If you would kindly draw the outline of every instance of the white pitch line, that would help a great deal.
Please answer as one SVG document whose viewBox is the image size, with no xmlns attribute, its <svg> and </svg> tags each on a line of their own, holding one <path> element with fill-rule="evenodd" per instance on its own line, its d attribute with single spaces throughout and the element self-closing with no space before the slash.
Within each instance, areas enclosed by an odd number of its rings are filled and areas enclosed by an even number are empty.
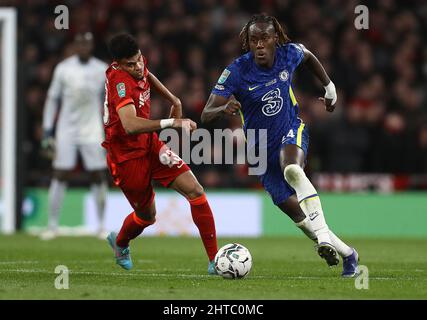
<svg viewBox="0 0 427 320">
<path fill-rule="evenodd" d="M 146 273 L 148 274 L 140 273 L 129 273 L 107 272 L 103 272 L 81 271 L 74 271 L 70 270 L 69 273 L 71 275 L 94 275 L 117 276 L 144 276 L 157 277 L 161 276 L 166 277 L 212 277 L 208 275 L 175 275 L 171 274 L 153 273 Z M 14 272 L 19 273 L 45 273 L 50 274 L 54 272 L 42 269 L 0 269 L 0 273 Z"/>
<path fill-rule="evenodd" d="M 65 265 L 69 264 L 76 265 L 86 264 L 105 263 L 111 263 L 112 259 L 103 259 L 99 260 L 93 260 L 75 261 L 77 260 L 70 261 L 50 260 L 45 263 L 54 264 L 65 264 Z M 23 264 L 37 264 L 41 263 L 41 262 L 37 260 L 31 261 L 33 260 L 29 260 L 27 261 L 0 261 L 0 265 L 4 265 Z M 151 260 L 137 260 L 138 263 L 146 264 L 155 263 L 155 261 Z M 188 272 L 191 269 L 187 269 Z"/>
<path fill-rule="evenodd" d="M 111 272 L 104 272 L 82 271 L 74 271 L 70 270 L 69 274 L 82 275 L 94 275 L 117 276 L 123 276 L 127 277 L 132 276 L 137 276 L 144 277 L 146 276 L 153 277 L 194 278 L 215 278 L 210 275 L 190 274 L 181 274 L 181 275 L 162 273 L 142 273 L 145 271 L 127 273 Z M 266 276 L 257 276 L 253 275 L 248 278 L 263 279 L 286 280 L 330 280 L 330 277 L 303 276 L 293 276 L 278 278 L 274 278 Z M 23 273 L 46 273 L 50 274 L 54 272 L 43 269 L 2 269 L 0 273 L 12 272 Z M 370 280 L 412 281 L 419 281 L 426 282 L 427 279 L 402 278 L 388 277 L 369 277 Z"/>
<path fill-rule="evenodd" d="M 17 264 L 37 264 L 40 262 L 38 261 L 0 261 L 0 265 Z"/>
</svg>

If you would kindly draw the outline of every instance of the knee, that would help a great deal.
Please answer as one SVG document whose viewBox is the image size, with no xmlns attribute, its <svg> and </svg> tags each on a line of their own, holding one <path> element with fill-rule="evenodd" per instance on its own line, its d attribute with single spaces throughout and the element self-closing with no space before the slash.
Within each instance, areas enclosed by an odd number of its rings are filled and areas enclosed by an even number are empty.
<svg viewBox="0 0 427 320">
<path fill-rule="evenodd" d="M 156 221 L 156 211 L 155 209 L 152 209 L 148 210 L 135 210 L 135 213 L 137 217 L 141 219 L 150 224 L 154 224 Z"/>
<path fill-rule="evenodd" d="M 296 182 L 306 175 L 305 174 L 302 168 L 297 164 L 289 164 L 285 166 L 284 171 L 284 176 L 286 180 L 288 183 L 292 183 Z"/>
<path fill-rule="evenodd" d="M 106 181 L 106 175 L 104 171 L 100 170 L 98 170 L 90 172 L 90 178 L 92 183 L 99 184 L 105 181 Z"/>
<path fill-rule="evenodd" d="M 55 170 L 53 173 L 53 178 L 61 182 L 65 182 L 69 180 L 69 172 L 64 170 Z"/>
<path fill-rule="evenodd" d="M 205 194 L 204 189 L 200 184 L 201 183 L 196 182 L 191 189 L 187 194 L 187 198 L 191 200 L 191 199 L 195 199 L 200 197 Z"/>
</svg>

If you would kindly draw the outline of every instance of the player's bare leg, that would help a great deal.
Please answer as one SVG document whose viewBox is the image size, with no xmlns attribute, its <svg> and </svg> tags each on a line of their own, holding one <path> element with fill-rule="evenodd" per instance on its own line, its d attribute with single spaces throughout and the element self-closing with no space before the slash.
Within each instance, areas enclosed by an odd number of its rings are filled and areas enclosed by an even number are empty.
<svg viewBox="0 0 427 320">
<path fill-rule="evenodd" d="M 105 208 L 106 198 L 108 190 L 108 186 L 106 172 L 105 170 L 93 170 L 95 171 L 90 171 L 91 189 L 92 194 L 95 201 L 98 220 L 99 225 L 98 234 L 98 238 L 104 239 L 107 235 L 105 228 Z"/>
<path fill-rule="evenodd" d="M 316 236 L 318 243 L 318 252 L 321 257 L 325 259 L 329 266 L 336 265 L 339 263 L 336 250 L 332 243 L 329 233 L 329 229 L 326 223 L 318 194 L 314 187 L 306 176 L 303 169 L 305 159 L 303 150 L 297 146 L 290 144 L 281 149 L 280 160 L 281 167 L 284 173 L 284 178 L 288 183 L 296 192 L 297 199 L 303 212 L 309 220 L 308 220 Z"/>
<path fill-rule="evenodd" d="M 54 238 L 58 235 L 58 231 L 60 212 L 67 187 L 67 184 L 71 171 L 65 170 L 54 170 L 53 175 L 49 189 L 48 196 L 48 229 L 40 235 L 43 240 L 49 240 Z"/>
<path fill-rule="evenodd" d="M 145 228 L 155 223 L 156 219 L 156 211 L 155 202 L 154 199 L 148 207 L 136 210 L 127 216 L 119 233 L 117 239 L 117 244 L 121 247 L 127 247 L 130 241 L 134 239 L 142 233 Z"/>
<path fill-rule="evenodd" d="M 309 219 L 306 217 L 299 204 L 296 195 L 293 195 L 284 202 L 278 206 L 278 207 L 294 221 L 297 227 L 301 229 L 307 237 L 317 243 L 317 237 L 313 229 Z M 355 275 L 357 271 L 358 254 L 355 249 L 350 247 L 346 244 L 340 239 L 329 229 L 329 234 L 332 244 L 336 249 L 338 253 L 343 259 L 343 268 L 342 277 L 351 277 Z"/>
<path fill-rule="evenodd" d="M 293 220 L 298 228 L 300 228 L 307 236 L 309 238 L 317 243 L 317 238 L 315 233 L 308 218 L 307 218 L 299 205 L 296 195 L 293 195 L 286 200 L 286 201 L 279 205 L 279 208 Z M 352 254 L 352 249 L 341 240 L 329 229 L 329 234 L 332 243 L 337 250 L 341 257 L 346 257 Z"/>
<path fill-rule="evenodd" d="M 200 235 L 207 254 L 209 259 L 208 272 L 210 274 L 216 274 L 213 262 L 215 256 L 218 250 L 217 246 L 216 233 L 214 218 L 203 188 L 197 180 L 193 173 L 191 171 L 187 171 L 179 176 L 170 184 L 170 188 L 175 190 L 187 198 L 191 207 L 191 212 L 193 220 L 199 230 Z"/>
<path fill-rule="evenodd" d="M 293 195 L 287 199 L 287 200 L 277 206 L 285 213 L 285 214 L 289 216 L 296 225 L 298 227 L 302 230 L 307 237 L 317 243 L 317 239 L 316 235 L 311 227 L 311 224 L 307 223 L 307 218 L 300 206 L 297 199 L 296 195 Z"/>
<path fill-rule="evenodd" d="M 125 219 L 119 233 L 112 232 L 108 235 L 107 239 L 114 252 L 116 260 L 116 263 L 126 270 L 130 270 L 133 265 L 130 253 L 129 242 L 141 234 L 145 228 L 155 223 L 156 210 L 154 198 L 148 207 L 136 210 L 128 215 Z"/>
</svg>

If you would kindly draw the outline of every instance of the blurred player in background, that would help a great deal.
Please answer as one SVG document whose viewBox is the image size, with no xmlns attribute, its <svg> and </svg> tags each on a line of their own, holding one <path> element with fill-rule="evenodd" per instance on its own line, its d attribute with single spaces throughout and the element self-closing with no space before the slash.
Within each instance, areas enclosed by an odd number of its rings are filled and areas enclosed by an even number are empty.
<svg viewBox="0 0 427 320">
<path fill-rule="evenodd" d="M 99 220 L 99 237 L 105 238 L 106 234 L 104 230 L 104 211 L 108 184 L 107 184 L 105 152 L 101 146 L 104 135 L 102 125 L 102 110 L 105 73 L 108 65 L 100 60 L 92 56 L 93 44 L 93 36 L 91 32 L 75 35 L 76 53 L 58 64 L 54 70 L 53 77 L 48 93 L 44 109 L 43 120 L 44 137 L 42 143 L 45 152 L 53 157 L 53 177 L 49 190 L 49 207 L 48 230 L 42 234 L 42 239 L 51 239 L 58 234 L 59 217 L 62 203 L 70 176 L 77 163 L 78 153 L 80 153 L 84 168 L 89 172 L 92 185 L 91 190 L 96 203 L 96 209 Z M 61 105 L 55 130 L 54 126 L 59 104 Z"/>
<path fill-rule="evenodd" d="M 182 106 L 180 100 L 169 91 L 147 68 L 147 62 L 138 47 L 136 40 L 128 34 L 119 34 L 112 38 L 109 44 L 109 48 L 113 61 L 107 71 L 106 90 L 104 113 L 105 140 L 103 144 L 107 151 L 107 162 L 115 184 L 120 187 L 134 210 L 125 219 L 119 233 L 111 232 L 107 239 L 114 252 L 117 264 L 128 270 L 132 268 L 129 246 L 129 242 L 143 232 L 145 228 L 155 223 L 156 208 L 154 198 L 155 194 L 151 183 L 154 179 L 164 186 L 175 190 L 187 198 L 190 205 L 193 220 L 198 229 L 209 259 L 208 274 L 216 274 L 213 261 L 217 251 L 216 231 L 213 215 L 203 189 L 187 165 L 162 142 L 155 131 L 168 127 L 181 128 L 189 132 L 197 127 L 190 119 L 182 119 Z M 150 120 L 150 93 L 151 87 L 172 104 L 169 119 L 157 120 Z"/>
<path fill-rule="evenodd" d="M 292 43 L 274 17 L 261 14 L 252 17 L 240 33 L 243 48 L 247 53 L 237 59 L 225 69 L 211 93 L 202 115 L 202 122 L 210 122 L 225 114 L 232 115 L 241 114 L 245 131 L 249 129 L 267 129 L 267 171 L 259 177 L 265 189 L 270 195 L 274 203 L 295 222 L 298 227 L 311 239 L 317 242 L 318 254 L 325 259 L 329 266 L 337 265 L 339 261 L 338 254 L 343 258 L 343 277 L 353 277 L 357 274 L 358 255 L 355 249 L 349 247 L 330 231 L 326 223 L 318 194 L 303 170 L 307 155 L 309 138 L 306 126 L 298 116 L 298 105 L 292 90 L 291 82 L 293 73 L 300 63 L 304 63 L 311 72 L 320 80 L 326 91 L 325 97 L 321 98 L 328 112 L 332 112 L 337 99 L 335 87 L 317 58 L 308 50 L 303 45 Z M 248 141 L 248 147 L 257 146 L 259 141 Z M 232 95 L 236 99 L 229 99 Z"/>
</svg>

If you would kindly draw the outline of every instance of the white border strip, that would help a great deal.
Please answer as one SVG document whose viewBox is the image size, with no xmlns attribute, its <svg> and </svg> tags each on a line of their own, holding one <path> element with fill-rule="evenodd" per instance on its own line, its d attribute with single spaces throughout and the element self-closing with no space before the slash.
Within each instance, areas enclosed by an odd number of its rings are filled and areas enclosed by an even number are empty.
<svg viewBox="0 0 427 320">
<path fill-rule="evenodd" d="M 16 66 L 17 38 L 17 17 L 15 8 L 2 8 L 0 11 L 0 20 L 3 26 L 2 35 L 2 49 L 1 56 L 2 70 L 1 79 L 2 105 L 3 109 L 2 114 L 2 150 L 1 173 L 2 180 L 3 208 L 1 230 L 4 233 L 9 234 L 15 232 L 15 218 L 16 206 L 15 202 L 16 192 L 16 174 L 15 170 L 16 156 L 16 93 L 16 74 L 17 70 Z"/>
</svg>

